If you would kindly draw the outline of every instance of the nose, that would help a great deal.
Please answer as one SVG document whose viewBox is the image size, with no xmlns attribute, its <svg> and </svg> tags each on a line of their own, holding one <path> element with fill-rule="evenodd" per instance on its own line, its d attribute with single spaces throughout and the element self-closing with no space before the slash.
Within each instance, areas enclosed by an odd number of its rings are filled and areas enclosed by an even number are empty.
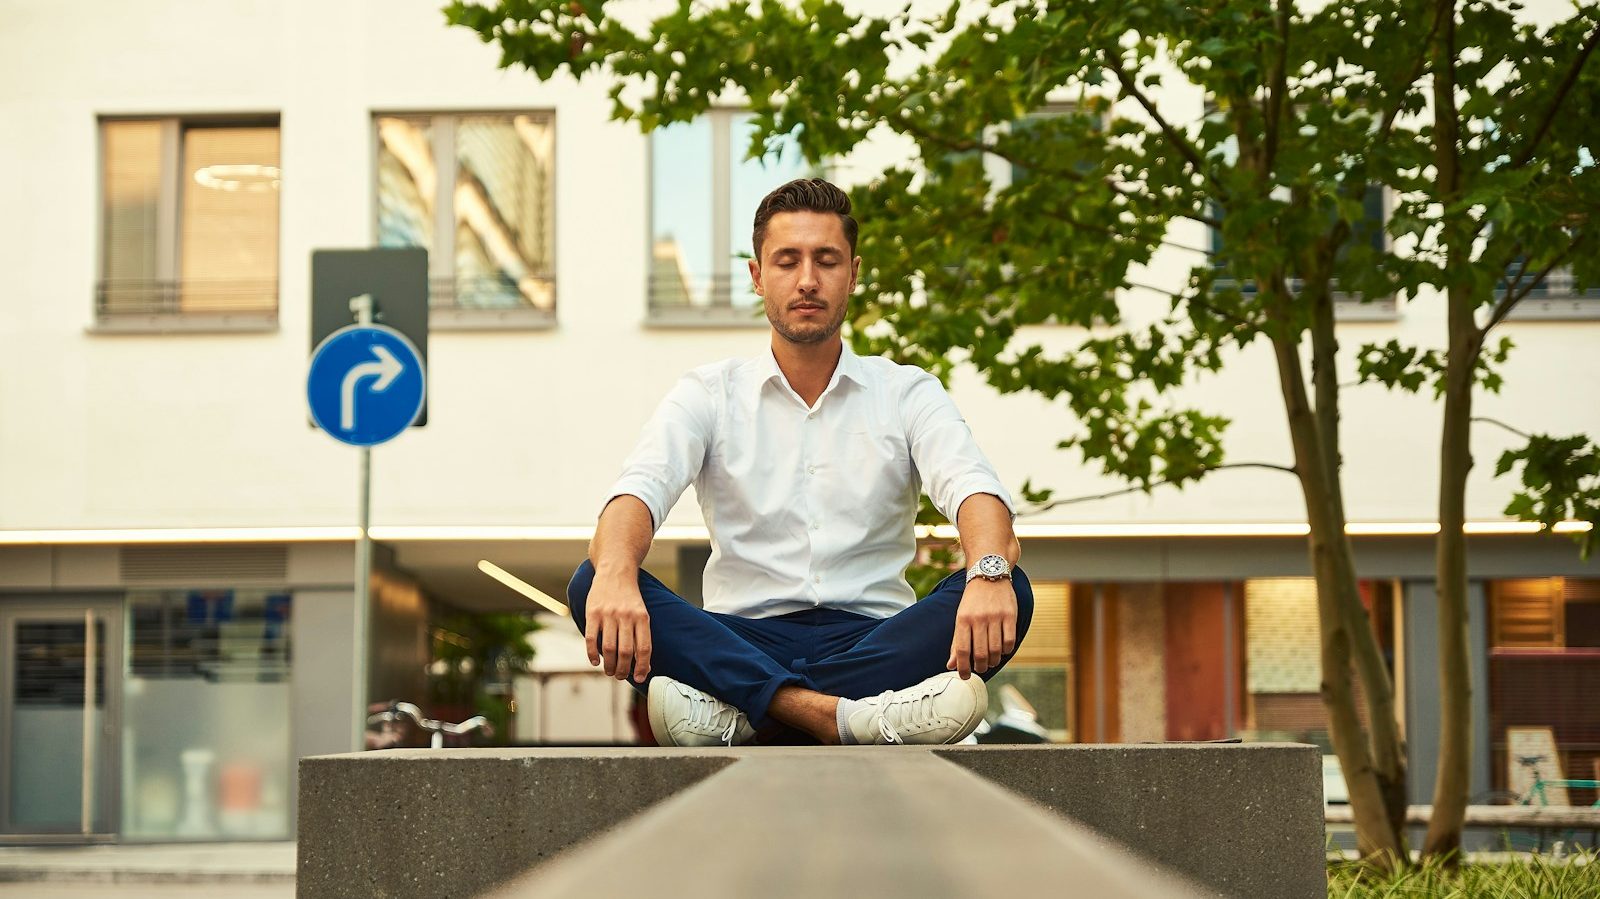
<svg viewBox="0 0 1600 899">
<path fill-rule="evenodd" d="M 796 288 L 802 293 L 815 293 L 820 287 L 817 269 L 814 263 L 807 261 L 801 264 Z"/>
</svg>

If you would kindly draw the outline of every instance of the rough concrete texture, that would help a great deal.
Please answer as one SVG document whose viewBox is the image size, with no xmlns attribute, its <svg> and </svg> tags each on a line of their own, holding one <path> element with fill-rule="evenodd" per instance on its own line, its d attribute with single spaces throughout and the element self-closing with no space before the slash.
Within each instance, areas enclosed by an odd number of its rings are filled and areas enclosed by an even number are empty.
<svg viewBox="0 0 1600 899">
<path fill-rule="evenodd" d="M 307 758 L 301 762 L 298 887 L 300 897 L 475 896 L 517 878 L 499 897 L 644 894 L 712 896 L 966 896 L 1057 892 L 1098 898 L 1210 896 L 1306 899 L 1325 896 L 1320 756 L 1314 747 L 1282 744 L 1156 744 L 1136 745 L 809 748 L 400 750 Z M 1198 884 L 1190 887 L 1159 872 L 1163 867 Z"/>
<path fill-rule="evenodd" d="M 963 766 L 1227 896 L 1271 899 L 1309 899 L 1326 896 L 1321 758 L 1315 747 L 1295 744 L 1152 744 L 1144 745 L 1002 746 L 947 747 L 936 750 L 939 757 Z"/>
<path fill-rule="evenodd" d="M 569 847 L 594 836 L 734 762 L 734 756 L 712 750 L 566 749 L 508 750 L 394 750 L 306 758 L 301 761 L 297 885 L 300 899 L 332 897 L 462 897 L 476 895 Z"/>
<path fill-rule="evenodd" d="M 1107 899 L 1199 899 L 1204 893 L 1097 836 L 920 749 L 853 747 L 825 749 L 771 749 L 749 752 L 735 765 L 648 811 L 633 822 L 491 893 L 492 899 L 573 899 L 634 894 L 702 899 L 867 896 L 965 899 L 976 896 L 1069 894 Z"/>
</svg>

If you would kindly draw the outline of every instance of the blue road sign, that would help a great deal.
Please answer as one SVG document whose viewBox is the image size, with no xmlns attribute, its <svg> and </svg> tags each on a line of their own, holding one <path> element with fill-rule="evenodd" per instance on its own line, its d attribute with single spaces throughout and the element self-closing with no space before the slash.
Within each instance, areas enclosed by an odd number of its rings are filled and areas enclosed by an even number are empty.
<svg viewBox="0 0 1600 899">
<path fill-rule="evenodd" d="M 399 332 L 383 325 L 351 325 L 332 333 L 313 352 L 307 382 L 307 395 L 313 420 L 334 438 L 351 445 L 370 446 L 386 442 L 407 429 L 420 413 L 425 395 L 425 374 L 421 357 L 411 342 Z"/>
</svg>

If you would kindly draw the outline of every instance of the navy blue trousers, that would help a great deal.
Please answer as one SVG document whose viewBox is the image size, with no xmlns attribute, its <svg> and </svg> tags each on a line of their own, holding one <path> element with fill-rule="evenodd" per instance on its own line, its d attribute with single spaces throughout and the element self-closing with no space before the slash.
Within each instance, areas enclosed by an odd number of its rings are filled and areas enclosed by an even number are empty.
<svg viewBox="0 0 1600 899">
<path fill-rule="evenodd" d="M 889 618 L 879 619 L 837 609 L 819 608 L 768 618 L 749 618 L 705 611 L 688 603 L 643 569 L 638 583 L 650 620 L 652 647 L 651 677 L 661 674 L 709 693 L 746 713 L 762 742 L 787 742 L 802 735 L 772 721 L 766 712 L 777 690 L 789 684 L 844 698 L 858 699 L 911 686 L 947 670 L 957 611 L 965 585 L 965 572 L 954 572 L 924 598 Z M 578 630 L 585 631 L 585 606 L 596 571 L 588 560 L 580 565 L 568 587 L 568 601 Z M 1013 569 L 1013 583 L 1018 603 L 1017 644 L 1019 648 L 1031 622 L 1034 595 L 1022 569 Z M 1009 654 L 982 676 L 987 681 L 1011 658 Z"/>
</svg>

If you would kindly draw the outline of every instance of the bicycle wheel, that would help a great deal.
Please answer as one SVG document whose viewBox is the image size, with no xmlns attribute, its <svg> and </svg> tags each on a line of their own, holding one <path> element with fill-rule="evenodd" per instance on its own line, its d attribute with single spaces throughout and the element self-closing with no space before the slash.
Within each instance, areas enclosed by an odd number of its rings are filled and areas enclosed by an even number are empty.
<svg viewBox="0 0 1600 899">
<path fill-rule="evenodd" d="M 1494 840 L 1498 851 L 1527 853 L 1541 851 L 1542 845 L 1537 832 L 1508 827 L 1496 828 Z M 1513 806 L 1524 805 L 1523 797 L 1513 791 L 1499 790 L 1492 790 L 1470 797 L 1469 804 L 1474 805 Z"/>
</svg>

